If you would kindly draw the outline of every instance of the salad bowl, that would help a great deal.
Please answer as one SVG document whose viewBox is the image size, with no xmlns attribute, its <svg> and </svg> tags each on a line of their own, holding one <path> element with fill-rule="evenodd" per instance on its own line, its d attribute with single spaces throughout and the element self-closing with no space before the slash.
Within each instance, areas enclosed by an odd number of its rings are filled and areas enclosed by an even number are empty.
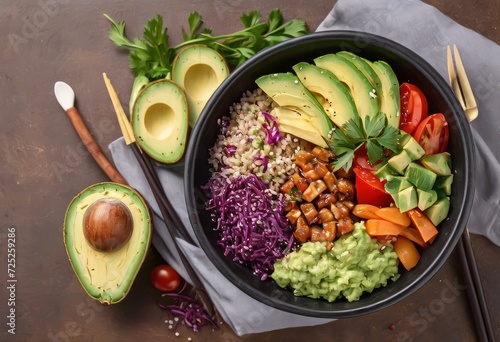
<svg viewBox="0 0 500 342">
<path fill-rule="evenodd" d="M 201 248 L 223 276 L 248 295 L 261 302 L 284 311 L 312 317 L 335 318 L 353 317 L 370 313 L 383 309 L 400 301 L 415 292 L 434 276 L 447 260 L 465 229 L 472 204 L 474 188 L 474 145 L 468 121 L 452 90 L 443 78 L 430 64 L 413 52 L 401 45 L 385 38 L 364 32 L 330 31 L 311 34 L 290 40 L 260 52 L 235 70 L 218 88 L 205 107 L 191 134 L 185 161 L 185 193 L 190 220 Z M 422 252 L 420 262 L 408 272 L 400 266 L 400 277 L 395 281 L 389 281 L 387 286 L 378 288 L 369 293 L 365 293 L 356 301 L 341 299 L 330 302 L 326 300 L 295 296 L 291 290 L 282 288 L 270 277 L 264 280 L 254 274 L 251 268 L 234 262 L 231 257 L 225 256 L 223 248 L 217 243 L 219 236 L 210 212 L 206 208 L 207 195 L 205 187 L 211 176 L 208 161 L 210 157 L 209 148 L 215 143 L 219 130 L 219 119 L 229 113 L 230 106 L 239 101 L 243 92 L 257 88 L 255 80 L 264 75 L 282 72 L 290 72 L 297 62 L 311 62 L 321 55 L 347 50 L 369 60 L 383 60 L 392 67 L 400 84 L 406 82 L 417 83 L 426 96 L 429 106 L 429 113 L 443 113 L 449 125 L 449 143 L 447 151 L 451 154 L 454 178 L 450 200 L 450 208 L 448 218 L 440 224 L 438 237 Z"/>
</svg>

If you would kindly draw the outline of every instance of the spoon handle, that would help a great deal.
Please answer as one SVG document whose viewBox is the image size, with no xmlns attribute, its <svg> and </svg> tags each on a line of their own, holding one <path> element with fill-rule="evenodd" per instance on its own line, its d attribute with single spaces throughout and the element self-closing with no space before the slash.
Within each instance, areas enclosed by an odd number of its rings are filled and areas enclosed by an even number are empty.
<svg viewBox="0 0 500 342">
<path fill-rule="evenodd" d="M 77 109 L 74 106 L 66 110 L 66 112 L 73 126 L 80 137 L 85 146 L 91 155 L 95 160 L 111 181 L 122 184 L 127 185 L 126 181 L 121 175 L 117 169 L 110 163 L 99 147 L 95 142 L 91 134 L 87 128 L 80 115 Z"/>
</svg>

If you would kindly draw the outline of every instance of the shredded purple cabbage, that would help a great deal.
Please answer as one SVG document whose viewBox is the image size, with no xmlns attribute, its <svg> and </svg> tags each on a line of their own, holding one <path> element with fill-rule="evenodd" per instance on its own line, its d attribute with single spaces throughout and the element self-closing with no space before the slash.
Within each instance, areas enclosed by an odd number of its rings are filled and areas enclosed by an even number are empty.
<svg viewBox="0 0 500 342">
<path fill-rule="evenodd" d="M 262 114 L 265 118 L 271 125 L 269 125 L 266 121 L 262 126 L 266 135 L 265 139 L 265 143 L 269 145 L 274 145 L 281 140 L 282 136 L 281 135 L 278 127 L 278 123 L 277 119 L 268 113 L 266 112 L 261 112 Z"/>
<path fill-rule="evenodd" d="M 268 190 L 268 185 L 253 174 L 247 176 L 240 176 L 230 181 L 221 177 L 213 177 L 206 186 L 211 192 L 211 197 L 207 203 L 207 209 L 211 211 L 213 219 L 218 223 L 216 229 L 219 233 L 220 238 L 218 242 L 224 249 L 224 255 L 232 257 L 234 261 L 251 267 L 256 275 L 260 276 L 261 280 L 265 280 L 273 270 L 275 261 L 283 257 L 292 246 L 294 240 L 292 228 L 284 214 L 285 199 L 281 197 L 275 200 Z"/>
<path fill-rule="evenodd" d="M 224 154 L 230 157 L 234 156 L 237 150 L 237 147 L 233 145 L 229 145 L 224 148 Z"/>
<path fill-rule="evenodd" d="M 254 157 L 254 162 L 255 160 L 259 160 L 261 161 L 263 166 L 263 170 L 261 171 L 266 172 L 267 170 L 269 159 L 270 158 L 266 155 L 259 155 Z"/>
<path fill-rule="evenodd" d="M 218 328 L 214 321 L 208 316 L 203 307 L 195 298 L 177 293 L 163 293 L 162 297 L 168 296 L 171 300 L 171 304 L 166 305 L 162 304 L 158 304 L 161 308 L 170 311 L 173 315 L 181 317 L 185 324 L 195 332 L 198 332 L 200 327 L 208 323 L 218 330 Z"/>
</svg>

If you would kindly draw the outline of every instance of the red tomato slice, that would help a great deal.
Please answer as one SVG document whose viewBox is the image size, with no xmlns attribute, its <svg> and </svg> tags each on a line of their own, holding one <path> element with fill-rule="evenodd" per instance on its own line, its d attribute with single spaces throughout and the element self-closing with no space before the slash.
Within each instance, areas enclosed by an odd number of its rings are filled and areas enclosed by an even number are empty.
<svg viewBox="0 0 500 342">
<path fill-rule="evenodd" d="M 412 134 L 415 129 L 422 120 L 428 117 L 428 104 L 425 96 L 421 90 L 415 85 L 406 82 L 401 84 L 400 89 L 400 99 L 401 107 L 400 112 L 401 112 L 399 128 L 409 134 Z"/>
<path fill-rule="evenodd" d="M 413 137 L 417 140 L 424 150 L 426 155 L 431 155 L 443 152 L 445 152 L 448 145 L 449 137 L 449 129 L 448 124 L 444 115 L 440 113 L 436 113 L 427 117 L 418 125 L 413 134 Z"/>
<path fill-rule="evenodd" d="M 360 147 L 354 152 L 353 167 L 357 167 L 363 169 L 367 169 L 373 171 L 377 169 L 370 162 L 367 153 L 366 145 L 364 144 Z"/>
<path fill-rule="evenodd" d="M 374 176 L 370 170 L 355 167 L 353 170 L 355 174 L 356 178 L 355 185 L 356 188 L 357 202 L 361 204 L 370 204 L 376 206 L 389 206 L 392 201 L 391 195 L 386 192 L 384 188 L 384 182 L 380 181 L 376 176 Z"/>
</svg>

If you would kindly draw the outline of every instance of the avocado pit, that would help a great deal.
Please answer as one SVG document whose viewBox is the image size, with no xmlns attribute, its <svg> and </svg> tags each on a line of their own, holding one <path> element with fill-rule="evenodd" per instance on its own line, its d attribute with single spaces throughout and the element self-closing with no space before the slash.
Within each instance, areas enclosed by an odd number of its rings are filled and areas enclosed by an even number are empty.
<svg viewBox="0 0 500 342">
<path fill-rule="evenodd" d="M 84 235 L 88 244 L 97 251 L 106 252 L 117 250 L 124 246 L 129 240 L 132 234 L 133 226 L 133 219 L 129 209 L 119 200 L 110 198 L 103 198 L 97 200 L 89 206 L 84 215 Z"/>
</svg>

